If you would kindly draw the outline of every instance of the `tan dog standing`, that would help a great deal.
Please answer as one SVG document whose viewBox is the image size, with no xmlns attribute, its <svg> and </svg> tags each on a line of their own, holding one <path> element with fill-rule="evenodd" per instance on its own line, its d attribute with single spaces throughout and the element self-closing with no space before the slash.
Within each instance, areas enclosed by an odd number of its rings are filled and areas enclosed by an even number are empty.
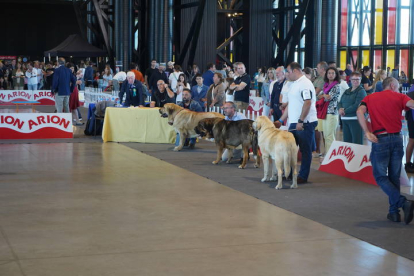
<svg viewBox="0 0 414 276">
<path fill-rule="evenodd" d="M 287 178 L 289 175 L 292 168 L 294 173 L 292 174 L 293 182 L 290 188 L 297 188 L 297 157 L 298 149 L 293 134 L 289 132 L 277 129 L 268 117 L 264 116 L 259 116 L 253 124 L 253 128 L 258 131 L 258 144 L 260 148 L 264 165 L 264 178 L 260 181 L 264 182 L 272 180 L 276 180 L 276 171 L 278 183 L 275 189 L 282 189 L 282 179 L 283 169 Z M 269 163 L 269 158 L 272 158 L 273 168 L 272 178 L 270 178 Z"/>
<path fill-rule="evenodd" d="M 196 112 L 185 109 L 175 104 L 167 103 L 159 111 L 162 117 L 168 117 L 168 124 L 172 125 L 177 133 L 179 133 L 180 137 L 180 145 L 174 148 L 174 151 L 180 151 L 183 147 L 186 139 L 196 137 L 197 135 L 194 129 L 202 119 L 209 118 L 224 118 L 224 115 L 214 112 Z"/>
</svg>

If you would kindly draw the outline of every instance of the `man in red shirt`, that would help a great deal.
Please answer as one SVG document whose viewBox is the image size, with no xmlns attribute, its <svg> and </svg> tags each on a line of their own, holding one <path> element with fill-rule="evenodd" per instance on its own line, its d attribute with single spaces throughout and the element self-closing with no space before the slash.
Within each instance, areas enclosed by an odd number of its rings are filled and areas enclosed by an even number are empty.
<svg viewBox="0 0 414 276">
<path fill-rule="evenodd" d="M 414 101 L 404 94 L 399 94 L 399 83 L 395 78 L 389 77 L 383 81 L 384 91 L 371 94 L 365 97 L 357 111 L 358 120 L 364 132 L 367 139 L 372 142 L 371 156 L 370 157 L 372 165 L 374 178 L 383 191 L 388 195 L 390 204 L 389 211 L 387 218 L 394 222 L 401 222 L 401 217 L 399 213 L 399 208 L 402 208 L 404 212 L 404 220 L 405 224 L 409 224 L 413 218 L 414 202 L 406 199 L 400 192 L 400 181 L 399 181 L 402 165 L 402 159 L 404 154 L 402 138 L 400 132 L 402 127 L 401 118 L 402 110 L 409 108 L 414 109 Z M 368 129 L 365 114 L 369 111 L 372 127 L 372 132 Z"/>
</svg>

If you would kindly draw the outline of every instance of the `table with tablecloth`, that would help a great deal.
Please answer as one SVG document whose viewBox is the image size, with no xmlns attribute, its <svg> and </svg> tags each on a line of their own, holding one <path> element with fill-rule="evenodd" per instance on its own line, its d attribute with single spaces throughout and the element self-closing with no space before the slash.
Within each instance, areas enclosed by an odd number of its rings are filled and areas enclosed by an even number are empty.
<svg viewBox="0 0 414 276">
<path fill-rule="evenodd" d="M 176 134 L 172 126 L 169 125 L 167 118 L 162 118 L 159 112 L 159 108 L 123 108 L 110 107 L 106 108 L 104 124 L 102 134 L 102 138 L 104 142 L 129 142 L 152 143 L 175 143 Z"/>
</svg>

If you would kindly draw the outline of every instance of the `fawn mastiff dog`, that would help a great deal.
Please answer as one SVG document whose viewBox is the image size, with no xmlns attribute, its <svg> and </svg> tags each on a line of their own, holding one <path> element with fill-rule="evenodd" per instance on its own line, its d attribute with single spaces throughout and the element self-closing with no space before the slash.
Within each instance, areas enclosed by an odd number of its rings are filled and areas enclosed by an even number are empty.
<svg viewBox="0 0 414 276">
<path fill-rule="evenodd" d="M 189 138 L 196 137 L 197 135 L 194 129 L 198 124 L 200 120 L 207 118 L 224 118 L 224 115 L 214 112 L 194 112 L 183 108 L 175 104 L 167 103 L 159 110 L 161 117 L 168 118 L 168 123 L 174 127 L 175 131 L 179 133 L 180 137 L 180 142 L 179 146 L 175 147 L 173 151 L 180 151 L 183 147 L 186 139 Z"/>
<path fill-rule="evenodd" d="M 258 144 L 260 148 L 264 165 L 264 177 L 261 181 L 263 182 L 271 180 L 276 180 L 276 172 L 278 183 L 275 189 L 282 189 L 282 179 L 283 169 L 287 178 L 292 170 L 293 170 L 292 178 L 293 182 L 290 188 L 297 188 L 297 155 L 298 149 L 293 134 L 287 131 L 277 129 L 268 117 L 264 116 L 259 116 L 253 124 L 254 129 L 258 131 Z M 273 169 L 272 178 L 270 178 L 269 164 L 270 158 L 272 159 Z"/>
<path fill-rule="evenodd" d="M 255 167 L 260 167 L 260 157 L 257 157 L 258 148 L 257 145 L 257 133 L 252 129 L 253 121 L 249 120 L 230 121 L 220 118 L 208 118 L 200 121 L 195 131 L 202 136 L 206 136 L 206 138 L 214 138 L 217 148 L 217 159 L 211 163 L 218 164 L 222 158 L 222 156 L 224 149 L 229 149 L 229 156 L 226 163 L 230 163 L 233 156 L 233 150 L 240 145 L 242 146 L 243 154 L 243 159 L 242 164 L 238 167 L 241 169 L 245 169 L 248 158 L 248 150 L 252 146 L 256 161 Z"/>
</svg>

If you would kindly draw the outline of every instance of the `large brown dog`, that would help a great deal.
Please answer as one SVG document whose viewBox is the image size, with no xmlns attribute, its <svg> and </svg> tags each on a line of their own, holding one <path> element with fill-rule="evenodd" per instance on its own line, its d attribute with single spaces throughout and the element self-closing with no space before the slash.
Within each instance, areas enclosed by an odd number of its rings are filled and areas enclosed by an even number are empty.
<svg viewBox="0 0 414 276">
<path fill-rule="evenodd" d="M 222 157 L 223 151 L 226 147 L 229 151 L 229 155 L 227 163 L 230 163 L 233 156 L 233 150 L 240 145 L 242 146 L 243 154 L 243 161 L 239 168 L 241 169 L 245 168 L 248 158 L 248 151 L 250 147 L 252 147 L 256 160 L 255 168 L 260 167 L 260 157 L 257 157 L 257 135 L 252 126 L 253 121 L 249 120 L 227 121 L 221 118 L 202 119 L 195 131 L 206 138 L 214 138 L 217 148 L 218 148 L 216 160 L 211 163 L 218 164 Z"/>
<path fill-rule="evenodd" d="M 268 117 L 264 116 L 259 116 L 253 124 L 254 129 L 258 131 L 258 144 L 260 148 L 264 165 L 264 177 L 261 181 L 263 182 L 271 180 L 276 180 L 276 173 L 277 171 L 278 182 L 276 189 L 282 189 L 282 174 L 284 168 L 285 176 L 288 177 L 292 168 L 294 173 L 292 174 L 293 182 L 290 188 L 297 188 L 297 155 L 298 149 L 293 134 L 289 132 L 277 129 Z M 270 178 L 269 165 L 269 158 L 272 158 L 273 168 L 272 178 Z"/>
<path fill-rule="evenodd" d="M 168 117 L 168 123 L 174 127 L 175 131 L 179 133 L 180 137 L 180 145 L 174 148 L 174 151 L 180 151 L 183 147 L 186 139 L 189 138 L 196 137 L 197 135 L 194 129 L 198 124 L 200 120 L 207 118 L 224 118 L 224 115 L 214 112 L 194 112 L 183 108 L 175 104 L 167 103 L 159 111 L 162 117 Z"/>
</svg>

